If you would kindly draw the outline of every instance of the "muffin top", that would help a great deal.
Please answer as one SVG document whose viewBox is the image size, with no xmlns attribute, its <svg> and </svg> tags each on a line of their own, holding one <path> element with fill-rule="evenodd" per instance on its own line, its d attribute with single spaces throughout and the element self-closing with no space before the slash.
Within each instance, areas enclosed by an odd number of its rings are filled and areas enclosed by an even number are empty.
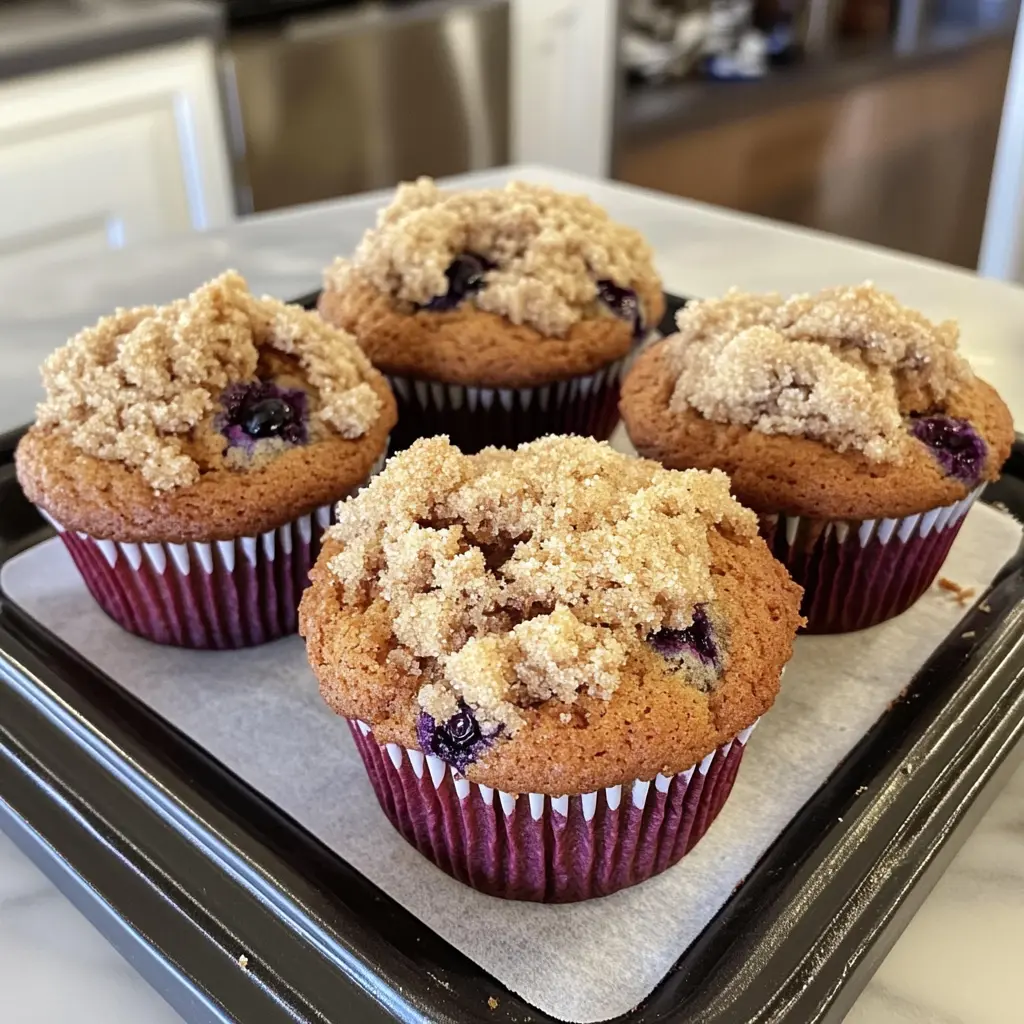
<svg viewBox="0 0 1024 1024">
<path fill-rule="evenodd" d="M 758 511 L 829 517 L 865 518 L 906 515 L 957 501 L 982 482 L 997 477 L 1014 436 L 1008 410 L 988 384 L 977 379 L 957 349 L 959 330 L 953 321 L 936 324 L 867 283 L 784 299 L 777 294 L 753 295 L 732 291 L 720 299 L 691 303 L 677 314 L 678 332 L 644 355 L 624 385 L 622 412 L 637 449 L 669 466 L 720 467 L 731 475 L 736 496 Z"/>
<path fill-rule="evenodd" d="M 393 741 L 441 757 L 474 780 L 512 792 L 580 793 L 634 779 L 683 771 L 757 719 L 773 702 L 797 626 L 800 592 L 757 536 L 756 517 L 731 498 L 724 474 L 666 471 L 653 462 L 629 458 L 590 438 L 548 437 L 513 450 L 491 448 L 467 457 L 444 438 L 422 440 L 394 458 L 364 491 L 340 505 L 300 611 L 300 626 L 325 699 L 339 713 L 371 724 L 379 742 Z M 755 588 L 759 600 L 743 600 Z"/>
<path fill-rule="evenodd" d="M 182 299 L 161 307 L 121 308 L 78 334 L 45 361 L 42 373 L 46 396 L 17 452 L 19 478 L 29 497 L 67 527 L 123 541 L 224 539 L 269 528 L 339 497 L 366 475 L 395 420 L 394 403 L 386 384 L 351 337 L 299 307 L 251 295 L 240 275 L 229 271 Z"/>
<path fill-rule="evenodd" d="M 589 371 L 627 354 L 632 344 L 660 321 L 665 304 L 649 247 L 637 231 L 612 221 L 605 211 L 585 196 L 567 195 L 543 186 L 514 182 L 501 189 L 443 192 L 429 177 L 399 186 L 393 203 L 379 213 L 377 227 L 366 233 L 352 260 L 339 259 L 326 271 L 321 310 L 328 319 L 352 330 L 375 364 L 389 372 L 459 383 L 517 386 Z"/>
</svg>

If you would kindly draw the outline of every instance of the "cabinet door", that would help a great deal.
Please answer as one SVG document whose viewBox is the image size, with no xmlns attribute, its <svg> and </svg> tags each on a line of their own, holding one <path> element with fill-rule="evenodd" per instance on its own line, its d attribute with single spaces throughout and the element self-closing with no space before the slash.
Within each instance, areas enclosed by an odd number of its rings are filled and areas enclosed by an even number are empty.
<svg viewBox="0 0 1024 1024">
<path fill-rule="evenodd" d="M 215 51 L 206 41 L 195 42 L 0 85 L 0 269 L 6 263 L 44 265 L 62 257 L 87 257 L 107 249 L 225 223 L 233 214 L 233 200 L 216 81 Z"/>
</svg>

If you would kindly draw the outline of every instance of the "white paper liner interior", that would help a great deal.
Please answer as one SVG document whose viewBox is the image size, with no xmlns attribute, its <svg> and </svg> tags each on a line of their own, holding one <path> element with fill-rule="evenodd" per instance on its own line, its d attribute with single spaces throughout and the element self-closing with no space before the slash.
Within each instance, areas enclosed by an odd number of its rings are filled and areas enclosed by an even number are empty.
<svg viewBox="0 0 1024 1024">
<path fill-rule="evenodd" d="M 957 525 L 985 489 L 983 484 L 956 503 L 900 518 L 887 518 L 860 520 L 835 520 L 827 522 L 823 532 L 825 537 L 834 531 L 839 542 L 844 544 L 854 530 L 860 547 L 866 547 L 874 537 L 884 546 L 889 543 L 894 534 L 900 542 L 905 543 L 916 534 L 925 539 L 932 531 L 937 533 Z M 803 517 L 768 513 L 760 518 L 776 526 L 781 518 L 786 534 L 787 544 L 791 546 L 795 543 Z M 813 525 L 814 519 L 807 520 Z"/>
<path fill-rule="evenodd" d="M 408 760 L 418 780 L 428 773 L 435 789 L 440 789 L 447 775 L 451 776 L 457 798 L 463 802 L 474 788 L 479 790 L 481 798 L 488 807 L 492 806 L 496 792 L 505 815 L 511 814 L 521 799 L 528 807 L 533 820 L 540 820 L 547 808 L 563 816 L 568 816 L 568 796 L 550 796 L 539 793 L 510 793 L 481 784 L 471 783 L 453 765 L 449 765 L 440 758 L 391 742 L 382 744 L 396 772 L 401 770 L 404 758 Z M 594 819 L 600 799 L 613 811 L 619 809 L 624 793 L 637 809 L 644 809 L 653 783 L 656 792 L 667 793 L 675 776 L 688 785 L 696 770 L 702 777 L 707 775 L 716 757 L 726 758 L 735 742 L 745 747 L 758 722 L 756 721 L 729 741 L 687 769 L 669 776 L 659 772 L 653 780 L 636 780 L 589 793 L 579 794 L 585 821 Z M 371 725 L 356 719 L 356 724 L 364 737 L 372 732 Z"/>
<path fill-rule="evenodd" d="M 88 595 L 60 541 L 53 539 L 18 556 L 4 567 L 0 584 L 16 602 L 247 780 L 448 941 L 529 1002 L 557 1018 L 577 1022 L 601 1021 L 628 1011 L 650 993 L 749 872 L 782 829 L 892 701 L 965 612 L 948 593 L 933 587 L 914 608 L 896 619 L 855 635 L 800 637 L 778 702 L 750 738 L 734 791 L 710 831 L 681 863 L 658 877 L 604 899 L 560 906 L 507 902 L 479 894 L 441 873 L 396 834 L 378 807 L 345 722 L 322 704 L 298 637 L 239 652 L 202 652 L 158 647 L 127 634 L 106 618 Z M 984 587 L 1018 546 L 1020 527 L 1011 517 L 979 504 L 971 512 L 942 572 L 963 586 Z"/>
<path fill-rule="evenodd" d="M 423 412 L 458 410 L 465 404 L 471 412 L 479 408 L 490 409 L 497 400 L 506 411 L 511 411 L 515 405 L 524 410 L 529 409 L 534 400 L 543 411 L 588 395 L 614 383 L 622 377 L 629 360 L 629 356 L 591 374 L 531 388 L 492 388 L 430 382 L 401 376 L 389 375 L 388 382 L 396 393 L 405 401 L 414 400 Z"/>
<path fill-rule="evenodd" d="M 256 535 L 239 537 L 234 540 L 207 542 L 169 543 L 133 543 L 91 538 L 111 568 L 115 567 L 120 559 L 125 559 L 134 571 L 140 569 L 144 555 L 157 574 L 164 575 L 170 563 L 181 575 L 189 576 L 194 566 L 208 575 L 214 573 L 215 555 L 222 571 L 233 573 L 238 556 L 244 558 L 253 566 L 257 561 L 257 549 L 261 547 L 266 561 L 274 561 L 278 547 L 285 556 L 291 555 L 296 541 L 309 545 L 314 521 L 320 534 L 329 526 L 334 506 L 327 503 L 289 523 Z M 64 527 L 40 508 L 39 513 L 60 533 L 64 532 Z M 87 533 L 76 531 L 80 538 L 89 539 Z"/>
</svg>

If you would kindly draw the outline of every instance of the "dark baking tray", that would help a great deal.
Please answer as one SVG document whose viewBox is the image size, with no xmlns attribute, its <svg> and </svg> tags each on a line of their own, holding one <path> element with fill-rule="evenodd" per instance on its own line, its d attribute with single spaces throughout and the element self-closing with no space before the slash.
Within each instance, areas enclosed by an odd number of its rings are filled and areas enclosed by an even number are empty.
<svg viewBox="0 0 1024 1024">
<path fill-rule="evenodd" d="M 459 1022 L 552 1021 L 514 995 L 173 727 L 21 612 L 0 592 L 0 824 L 189 1021 L 422 1021 Z M 1013 769 L 1012 751 L 1024 728 L 1024 563 L 1018 552 L 985 595 L 988 613 L 976 608 L 934 654 L 905 692 L 798 814 L 725 906 L 648 999 L 617 1021 L 645 1024 L 663 1021 L 839 1021 L 994 794 L 992 782 Z M 14 433 L 0 436 L 0 562 L 52 534 L 21 494 L 13 472 Z M 984 494 L 1024 519 L 1024 443 L 1017 441 L 1001 482 Z"/>
</svg>

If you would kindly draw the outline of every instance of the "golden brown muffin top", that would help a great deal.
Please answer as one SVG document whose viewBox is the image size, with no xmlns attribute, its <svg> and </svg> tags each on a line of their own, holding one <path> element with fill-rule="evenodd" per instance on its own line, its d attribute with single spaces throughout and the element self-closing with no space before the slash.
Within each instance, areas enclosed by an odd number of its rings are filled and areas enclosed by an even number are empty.
<svg viewBox="0 0 1024 1024">
<path fill-rule="evenodd" d="M 426 177 L 399 186 L 394 201 L 379 213 L 377 226 L 366 233 L 352 260 L 338 259 L 325 274 L 325 290 L 342 292 L 361 281 L 411 309 L 449 310 L 464 300 L 511 323 L 533 328 L 539 337 L 563 338 L 580 320 L 602 314 L 601 285 L 638 293 L 629 300 L 649 307 L 648 296 L 661 292 L 650 249 L 637 231 L 612 221 L 604 210 L 585 196 L 565 194 L 544 186 L 514 181 L 503 188 L 452 192 L 439 189 L 432 179 Z M 643 308 L 643 320 L 649 328 L 656 322 L 653 309 Z"/>
<path fill-rule="evenodd" d="M 1009 411 L 992 387 L 975 376 L 948 396 L 940 413 L 907 420 L 908 440 L 899 461 L 872 460 L 855 448 L 842 452 L 822 441 L 783 434 L 770 434 L 747 427 L 707 419 L 691 407 L 680 412 L 671 405 L 677 378 L 667 353 L 667 340 L 648 347 L 638 358 L 624 382 L 620 408 L 630 438 L 639 453 L 670 468 L 721 469 L 730 476 L 733 494 L 745 505 L 760 513 L 854 520 L 905 516 L 956 503 L 982 482 L 997 479 L 1015 436 Z M 914 427 L 938 430 L 937 436 L 910 436 Z"/>
<path fill-rule="evenodd" d="M 379 375 L 369 381 L 381 404 L 381 413 L 365 434 L 351 440 L 332 433 L 299 445 L 287 445 L 250 460 L 243 470 L 236 467 L 230 453 L 205 460 L 197 483 L 156 492 L 140 473 L 122 463 L 85 454 L 73 446 L 67 436 L 33 426 L 20 441 L 16 454 L 18 480 L 27 497 L 66 529 L 84 532 L 94 537 L 122 542 L 210 542 L 260 534 L 334 503 L 363 482 L 387 447 L 389 432 L 398 418 L 395 401 L 385 380 Z"/>
<path fill-rule="evenodd" d="M 372 724 L 377 735 L 439 755 L 479 782 L 551 792 L 585 791 L 593 779 L 644 771 L 683 770 L 753 721 L 772 703 L 799 619 L 799 592 L 757 536 L 755 517 L 731 498 L 722 473 L 668 472 L 650 461 L 630 459 L 589 438 L 548 437 L 513 450 L 490 449 L 465 457 L 442 437 L 420 441 L 396 457 L 364 491 L 340 505 L 302 611 L 302 629 L 325 696 L 337 711 Z M 628 750 L 585 768 L 583 751 L 607 730 L 622 733 L 640 701 L 638 728 L 657 727 L 663 740 L 630 755 Z M 740 597 L 744 581 L 759 581 L 759 602 L 747 612 Z M 553 730 L 573 749 L 540 755 Z M 657 709 L 658 722 L 644 723 L 644 700 Z M 588 744 L 580 747 L 581 731 L 592 727 Z"/>
<path fill-rule="evenodd" d="M 869 285 L 827 289 L 813 295 L 798 295 L 784 301 L 778 294 L 751 295 L 732 290 L 723 298 L 691 303 L 677 314 L 678 331 L 667 343 L 667 357 L 676 380 L 669 407 L 680 414 L 691 408 L 708 420 L 745 426 L 763 434 L 802 437 L 822 442 L 840 452 L 857 451 L 873 462 L 898 462 L 904 459 L 912 441 L 904 427 L 903 416 L 935 410 L 957 389 L 972 381 L 971 369 L 957 351 L 958 328 L 951 320 L 936 325 L 919 313 L 901 306 L 894 297 Z"/>
<path fill-rule="evenodd" d="M 184 298 L 164 306 L 120 309 L 79 333 L 44 362 L 42 374 L 47 396 L 37 409 L 37 430 L 66 439 L 75 451 L 137 471 L 155 493 L 194 485 L 210 462 L 223 462 L 235 469 L 257 468 L 289 446 L 289 432 L 280 431 L 233 444 L 229 426 L 217 421 L 254 396 L 242 396 L 240 388 L 266 381 L 263 398 L 286 402 L 288 418 L 304 420 L 293 432 L 316 440 L 332 435 L 353 439 L 364 435 L 382 413 L 382 400 L 370 381 L 376 374 L 353 338 L 299 307 L 250 294 L 243 278 L 230 270 Z"/>
</svg>

